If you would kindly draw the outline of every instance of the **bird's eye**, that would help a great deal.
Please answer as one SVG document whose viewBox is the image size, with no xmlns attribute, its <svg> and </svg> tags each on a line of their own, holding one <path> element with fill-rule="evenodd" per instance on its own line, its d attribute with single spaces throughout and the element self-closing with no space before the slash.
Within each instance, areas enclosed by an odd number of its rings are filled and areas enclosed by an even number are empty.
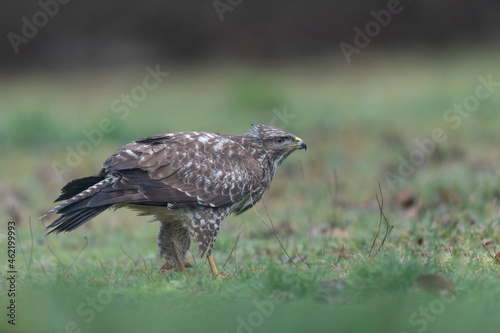
<svg viewBox="0 0 500 333">
<path fill-rule="evenodd" d="M 285 138 L 281 137 L 276 137 L 278 138 L 274 138 L 276 139 L 274 140 L 276 144 L 282 144 L 285 140 Z"/>
</svg>

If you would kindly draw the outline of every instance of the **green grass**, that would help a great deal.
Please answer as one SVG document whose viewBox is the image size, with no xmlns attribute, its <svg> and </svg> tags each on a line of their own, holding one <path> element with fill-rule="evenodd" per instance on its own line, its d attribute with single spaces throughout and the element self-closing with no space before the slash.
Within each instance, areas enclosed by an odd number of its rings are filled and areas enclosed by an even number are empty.
<svg viewBox="0 0 500 333">
<path fill-rule="evenodd" d="M 485 242 L 493 253 L 499 252 L 500 194 L 498 135 L 500 88 L 454 130 L 442 117 L 445 111 L 474 93 L 479 75 L 500 80 L 496 52 L 452 52 L 436 57 L 414 54 L 372 57 L 364 63 L 340 68 L 332 67 L 332 59 L 320 59 L 271 67 L 235 64 L 209 64 L 187 68 L 162 66 L 171 75 L 124 119 L 110 109 L 111 102 L 142 82 L 145 72 L 80 73 L 64 75 L 36 74 L 2 80 L 0 92 L 0 152 L 4 158 L 0 166 L 1 221 L 5 221 L 17 220 L 17 326 L 8 325 L 5 314 L 0 322 L 0 332 L 95 332 L 114 331 L 231 332 L 366 332 L 497 332 L 500 322 L 495 310 L 500 306 L 499 267 L 481 245 Z M 241 216 L 225 219 L 214 253 L 216 262 L 229 276 L 221 280 L 210 277 L 208 263 L 193 257 L 194 268 L 182 273 L 160 274 L 156 243 L 157 224 L 128 211 L 106 212 L 73 233 L 45 237 L 43 229 L 52 219 L 36 219 L 52 207 L 51 203 L 66 180 L 96 173 L 104 159 L 118 147 L 134 139 L 158 133 L 185 130 L 205 130 L 235 134 L 245 132 L 251 123 L 275 124 L 287 128 L 308 142 L 308 152 L 296 152 L 284 164 L 265 199 L 267 210 L 262 204 Z M 430 137 L 434 128 L 443 128 L 448 137 L 421 166 L 394 189 L 386 182 L 385 172 L 397 172 L 400 154 L 406 160 L 416 147 L 414 139 Z M 86 138 L 82 131 L 94 131 L 105 116 L 116 127 L 59 180 L 52 167 L 53 161 L 65 163 L 67 147 L 75 149 Z M 422 274 L 441 275 L 453 283 L 457 295 L 452 299 L 417 288 L 413 282 Z M 375 196 L 379 181 L 383 190 L 384 212 L 393 228 L 380 252 L 381 233 L 370 256 L 370 251 L 379 223 L 379 210 Z M 283 264 L 288 258 L 272 232 L 266 227 L 272 220 L 282 244 L 291 257 L 308 256 L 292 264 Z M 406 210 L 398 201 L 403 192 L 411 193 L 415 203 Z M 7 290 L 7 263 L 2 260 L 1 289 Z M 2 291 L 0 305 L 5 311 L 10 298 Z M 7 251 L 7 237 L 0 237 L 0 247 Z M 286 112 L 291 118 L 279 118 Z"/>
</svg>

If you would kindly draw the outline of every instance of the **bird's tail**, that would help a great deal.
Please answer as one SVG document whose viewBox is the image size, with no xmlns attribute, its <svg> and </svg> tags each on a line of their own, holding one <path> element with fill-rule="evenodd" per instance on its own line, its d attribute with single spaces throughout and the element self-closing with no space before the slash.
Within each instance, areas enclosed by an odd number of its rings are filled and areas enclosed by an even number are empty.
<svg viewBox="0 0 500 333">
<path fill-rule="evenodd" d="M 111 204 L 102 205 L 95 207 L 90 207 L 86 204 L 94 195 L 115 182 L 117 178 L 114 174 L 109 174 L 105 176 L 94 176 L 73 180 L 63 187 L 61 191 L 62 193 L 55 201 L 67 200 L 42 216 L 42 218 L 52 213 L 58 213 L 62 215 L 45 229 L 51 229 L 48 234 L 54 232 L 58 233 L 63 231 L 68 232 L 82 225 L 86 222 L 98 215 L 111 206 Z"/>
</svg>

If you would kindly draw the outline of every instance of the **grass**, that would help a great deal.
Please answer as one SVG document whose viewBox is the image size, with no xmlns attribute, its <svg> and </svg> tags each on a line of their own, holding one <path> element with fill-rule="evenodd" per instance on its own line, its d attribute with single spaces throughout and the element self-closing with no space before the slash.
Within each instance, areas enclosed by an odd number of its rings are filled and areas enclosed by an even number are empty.
<svg viewBox="0 0 500 333">
<path fill-rule="evenodd" d="M 75 75 L 39 74 L 3 79 L 0 100 L 0 152 L 6 157 L 1 165 L 2 221 L 15 220 L 17 225 L 16 327 L 0 320 L 1 332 L 99 332 L 103 331 L 246 332 L 289 331 L 338 332 L 466 332 L 473 331 L 496 332 L 500 322 L 495 312 L 500 302 L 499 267 L 481 244 L 494 253 L 499 251 L 500 198 L 498 115 L 500 92 L 496 91 L 455 130 L 442 119 L 445 111 L 474 93 L 478 76 L 500 78 L 495 52 L 468 52 L 437 57 L 402 54 L 383 58 L 374 56 L 356 66 L 332 68 L 330 59 L 315 59 L 300 64 L 290 63 L 271 68 L 257 65 L 215 64 L 189 67 L 164 68 L 172 74 L 123 120 L 109 108 L 112 102 L 141 82 L 145 73 L 129 71 L 104 74 L 82 73 Z M 205 130 L 241 134 L 253 123 L 272 123 L 293 131 L 308 143 L 308 151 L 295 153 L 283 164 L 262 204 L 241 216 L 225 219 L 214 253 L 215 262 L 230 275 L 221 281 L 210 277 L 208 264 L 194 257 L 195 268 L 183 273 L 160 274 L 156 243 L 158 225 L 127 211 L 106 212 L 72 234 L 45 237 L 43 228 L 49 221 L 36 219 L 49 209 L 65 181 L 97 172 L 103 160 L 116 148 L 132 140 L 152 134 L 181 130 Z M 407 159 L 416 148 L 415 139 L 430 138 L 433 129 L 441 127 L 449 137 L 410 175 L 391 188 L 385 178 L 387 172 L 397 172 L 400 157 Z M 93 131 L 104 117 L 111 119 L 114 129 L 59 180 L 52 167 L 54 161 L 65 163 L 68 146 L 75 149 L 86 138 L 82 130 Z M 452 297 L 418 288 L 414 281 L 423 274 L 441 275 L 453 284 L 457 294 Z M 384 200 L 383 211 L 393 229 L 380 249 L 385 223 L 370 255 L 380 220 L 378 180 Z M 2 266 L 2 290 L 8 290 L 6 261 Z M 294 263 L 290 263 L 280 243 L 264 223 L 271 225 Z M 0 303 L 4 310 L 10 299 L 3 291 Z M 0 246 L 7 250 L 7 237 L 1 237 Z"/>
</svg>

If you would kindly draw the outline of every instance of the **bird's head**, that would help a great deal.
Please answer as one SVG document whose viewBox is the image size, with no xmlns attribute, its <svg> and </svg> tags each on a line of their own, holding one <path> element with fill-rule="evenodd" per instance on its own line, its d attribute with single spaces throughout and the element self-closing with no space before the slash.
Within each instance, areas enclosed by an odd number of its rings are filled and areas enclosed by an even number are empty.
<svg viewBox="0 0 500 333">
<path fill-rule="evenodd" d="M 264 149 L 271 160 L 279 165 L 282 161 L 294 151 L 301 149 L 307 150 L 307 146 L 304 141 L 292 133 L 275 127 L 263 125 L 252 125 L 252 128 L 248 134 L 252 136 Z"/>
</svg>

